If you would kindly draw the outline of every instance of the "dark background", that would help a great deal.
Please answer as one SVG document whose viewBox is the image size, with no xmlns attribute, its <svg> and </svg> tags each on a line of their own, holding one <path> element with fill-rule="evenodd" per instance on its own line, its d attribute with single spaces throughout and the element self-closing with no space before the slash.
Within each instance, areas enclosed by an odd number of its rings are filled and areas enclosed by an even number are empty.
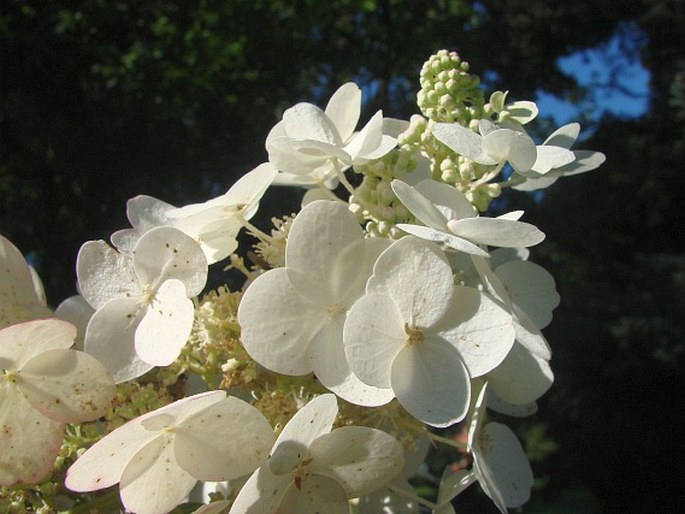
<svg viewBox="0 0 685 514">
<path fill-rule="evenodd" d="M 263 140 L 284 109 L 301 99 L 322 104 L 339 84 L 352 78 L 374 93 L 365 106 L 365 118 L 382 107 L 385 115 L 406 118 L 414 112 L 420 65 L 439 48 L 457 50 L 492 89 L 505 89 L 516 99 L 533 99 L 540 90 L 574 102 L 590 137 L 581 146 L 605 152 L 608 159 L 602 170 L 559 182 L 538 199 L 517 193 L 504 200 L 526 209 L 526 218 L 547 233 L 547 240 L 531 256 L 554 274 L 563 301 L 546 333 L 554 350 L 555 387 L 541 400 L 541 413 L 517 425 L 534 465 L 539 487 L 523 512 L 683 512 L 684 492 L 679 473 L 683 456 L 683 339 L 685 312 L 684 217 L 682 210 L 685 102 L 685 57 L 682 52 L 685 18 L 683 1 L 641 0 L 546 1 L 304 0 L 108 1 L 0 0 L 0 232 L 14 242 L 39 270 L 52 307 L 75 291 L 73 264 L 80 244 L 126 226 L 125 200 L 142 192 L 179 205 L 207 199 L 225 191 L 239 176 L 266 159 Z M 557 59 L 589 48 L 601 48 L 612 38 L 621 42 L 621 52 L 634 53 L 650 74 L 648 113 L 638 117 L 594 116 L 599 108 L 591 91 L 558 69 Z M 277 216 L 297 205 L 298 192 L 273 188 L 265 204 Z M 609 94 L 632 95 L 616 68 L 600 86 Z M 486 512 L 490 505 L 475 492 L 457 504 L 458 512 Z"/>
</svg>

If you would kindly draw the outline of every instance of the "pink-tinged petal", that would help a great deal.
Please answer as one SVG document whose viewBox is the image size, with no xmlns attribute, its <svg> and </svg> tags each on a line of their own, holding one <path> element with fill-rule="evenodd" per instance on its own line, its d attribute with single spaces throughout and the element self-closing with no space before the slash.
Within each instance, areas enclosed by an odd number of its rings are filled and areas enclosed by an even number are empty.
<svg viewBox="0 0 685 514">
<path fill-rule="evenodd" d="M 157 432 L 146 429 L 141 423 L 141 418 L 137 418 L 118 428 L 93 445 L 68 469 L 65 481 L 66 487 L 73 491 L 80 492 L 88 492 L 107 488 L 119 482 L 126 467 L 139 451 L 158 438 L 163 440 L 163 435 Z"/>
<path fill-rule="evenodd" d="M 35 484 L 51 471 L 61 446 L 64 427 L 62 423 L 45 417 L 30 405 L 15 383 L 4 377 L 0 382 L 0 453 L 0 486 L 8 487 L 18 484 Z"/>
<path fill-rule="evenodd" d="M 368 294 L 359 299 L 349 311 L 344 327 L 343 336 L 345 356 L 353 373 L 363 382 L 382 389 L 387 389 L 391 386 L 390 373 L 392 362 L 396 355 L 403 347 L 408 337 L 404 327 L 404 321 L 396 304 L 387 294 Z"/>
<path fill-rule="evenodd" d="M 165 514 L 169 512 L 182 502 L 198 481 L 179 466 L 175 459 L 174 452 L 174 436 L 161 435 L 139 450 L 126 467 L 121 477 L 120 486 L 120 495 L 122 502 L 128 511 L 144 514 Z"/>
<path fill-rule="evenodd" d="M 200 293 L 206 284 L 207 272 L 207 260 L 201 248 L 197 242 L 181 231 L 175 228 L 163 226 L 152 229 L 143 235 L 136 246 L 133 258 L 134 267 L 141 284 L 151 286 L 159 284 L 166 279 L 178 279 L 185 285 L 187 297 L 195 296 Z"/>
<path fill-rule="evenodd" d="M 501 364 L 487 375 L 490 386 L 502 400 L 511 404 L 518 405 L 531 403 L 541 397 L 551 386 L 554 380 L 554 376 L 547 360 L 541 358 L 528 351 L 519 343 L 515 343 L 508 355 Z"/>
<path fill-rule="evenodd" d="M 293 477 L 291 474 L 279 475 L 275 475 L 269 471 L 268 466 L 263 466 L 254 473 L 251 476 L 241 489 L 231 507 L 230 514 L 269 514 L 279 512 L 278 508 L 284 496 L 290 488 L 294 488 Z"/>
<path fill-rule="evenodd" d="M 323 435 L 313 441 L 309 451 L 312 461 L 310 469 L 313 474 L 328 476 L 343 486 L 348 497 L 356 497 L 368 494 L 388 483 L 401 471 L 404 459 L 402 446 L 389 434 L 381 430 L 358 426 L 343 426 Z"/>
<path fill-rule="evenodd" d="M 511 247 L 527 247 L 536 245 L 544 240 L 545 234 L 533 225 L 523 222 L 500 218 L 479 217 L 459 220 L 450 220 L 447 225 L 449 230 L 455 235 L 473 242 L 492 246 Z"/>
<path fill-rule="evenodd" d="M 104 415 L 116 395 L 116 390 L 113 378 L 99 361 L 93 357 L 82 352 L 71 350 L 56 349 L 39 354 L 27 362 L 19 373 L 17 383 L 33 407 L 47 417 L 63 423 L 78 423 L 94 420 Z"/>
<path fill-rule="evenodd" d="M 297 292 L 290 281 L 287 269 L 279 268 L 268 271 L 252 282 L 245 292 L 238 309 L 238 320 L 241 327 L 241 340 L 246 350 L 252 358 L 268 369 L 287 375 L 304 375 L 312 371 L 306 355 L 307 348 L 315 334 L 326 321 L 324 306 L 314 304 Z"/>
<path fill-rule="evenodd" d="M 22 369 L 27 362 L 36 356 L 47 351 L 57 349 L 67 349 L 72 346 L 76 335 L 76 328 L 68 322 L 54 318 L 29 321 L 13 325 L 0 330 L 0 369 L 12 369 L 17 370 Z"/>
<path fill-rule="evenodd" d="M 103 240 L 85 242 L 81 247 L 77 257 L 76 270 L 79 286 L 79 290 L 83 296 L 94 309 L 98 309 L 112 299 L 123 297 L 139 297 L 142 292 L 138 279 L 133 268 L 132 258 L 128 255 L 117 252 Z"/>
<path fill-rule="evenodd" d="M 337 129 L 325 112 L 313 104 L 302 102 L 286 110 L 283 115 L 283 121 L 285 132 L 289 137 L 300 140 L 309 140 L 323 142 L 338 146 L 342 146 L 343 142 Z"/>
<path fill-rule="evenodd" d="M 154 366 L 145 362 L 135 353 L 135 333 L 143 310 L 137 299 L 121 298 L 112 300 L 96 311 L 87 326 L 84 345 L 86 353 L 92 355 L 105 365 L 107 369 L 113 376 L 117 384 L 140 376 L 150 370 Z"/>
<path fill-rule="evenodd" d="M 0 235 L 0 328 L 31 319 L 50 317 L 52 312 L 47 308 L 39 278 L 35 272 L 29 267 L 20 251 L 7 239 Z"/>
<path fill-rule="evenodd" d="M 458 352 L 447 343 L 434 339 L 428 339 L 405 347 L 397 354 L 392 364 L 392 387 L 400 404 L 413 416 L 427 424 L 437 427 L 451 426 L 464 418 L 468 410 L 470 398 L 470 379 L 468 371 Z"/>
<path fill-rule="evenodd" d="M 307 475 L 299 484 L 299 488 L 297 482 L 287 490 L 278 507 L 274 512 L 305 514 L 349 514 L 348 498 L 343 487 L 335 480 L 328 477 L 317 475 Z"/>
<path fill-rule="evenodd" d="M 319 382 L 338 396 L 354 404 L 366 406 L 377 406 L 386 404 L 394 398 L 394 394 L 391 389 L 382 389 L 366 384 L 353 374 L 345 356 L 343 342 L 343 329 L 345 318 L 343 314 L 335 318 L 321 329 L 316 335 L 309 346 L 307 352 L 312 368 Z"/>
<path fill-rule="evenodd" d="M 175 439 L 174 447 L 176 459 L 181 467 L 197 479 L 205 481 L 219 481 L 235 479 L 252 472 L 265 462 L 275 440 L 272 428 L 261 412 L 247 403 L 234 397 L 227 397 L 186 418 L 174 427 Z"/>
<path fill-rule="evenodd" d="M 177 358 L 191 333 L 194 316 L 194 306 L 192 301 L 186 297 L 186 290 L 184 284 L 178 280 L 170 279 L 164 282 L 152 299 L 135 332 L 135 349 L 138 356 L 145 362 L 154 366 L 166 366 L 170 364 Z"/>
<path fill-rule="evenodd" d="M 335 126 L 343 142 L 347 141 L 353 133 L 358 123 L 361 112 L 362 93 L 360 88 L 354 83 L 348 82 L 337 89 L 330 99 L 325 109 L 325 113 Z"/>
</svg>

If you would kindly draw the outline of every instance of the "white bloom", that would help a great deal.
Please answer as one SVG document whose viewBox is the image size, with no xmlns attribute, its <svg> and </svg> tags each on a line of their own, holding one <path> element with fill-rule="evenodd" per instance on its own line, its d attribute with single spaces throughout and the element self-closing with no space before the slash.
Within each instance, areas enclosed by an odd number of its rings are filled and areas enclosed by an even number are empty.
<svg viewBox="0 0 685 514">
<path fill-rule="evenodd" d="M 54 316 L 71 323 L 77 328 L 77 335 L 74 344 L 75 349 L 80 350 L 84 350 L 85 333 L 89 322 L 96 310 L 86 301 L 84 297 L 79 294 L 67 298 L 61 302 L 55 310 Z"/>
<path fill-rule="evenodd" d="M 485 412 L 487 384 L 481 390 L 475 405 L 474 415 L 469 428 L 468 445 L 473 457 L 473 471 L 485 493 L 490 497 L 501 512 L 506 514 L 508 508 L 514 508 L 519 507 L 528 501 L 534 478 L 529 462 L 521 445 L 514 433 L 505 425 L 498 423 L 489 423 L 483 426 L 483 421 Z"/>
<path fill-rule="evenodd" d="M 113 245 L 122 253 L 132 253 L 138 241 L 147 231 L 160 226 L 173 226 L 172 221 L 166 216 L 166 212 L 174 208 L 174 206 L 156 198 L 145 195 L 139 195 L 128 200 L 126 210 L 128 219 L 133 228 L 123 229 L 115 232 L 111 235 L 110 239 Z"/>
<path fill-rule="evenodd" d="M 528 179 L 521 184 L 513 186 L 516 190 L 529 191 L 547 188 L 561 177 L 576 175 L 598 168 L 606 159 L 605 155 L 601 152 L 582 150 L 573 150 L 574 160 L 564 165 L 552 166 L 546 173 L 538 167 L 533 167 L 531 171 L 523 174 Z M 538 151 L 549 146 L 570 149 L 577 139 L 580 131 L 580 125 L 576 123 L 571 123 L 561 127 L 548 137 Z"/>
<path fill-rule="evenodd" d="M 236 238 L 245 221 L 251 219 L 258 210 L 259 202 L 278 172 L 270 163 L 263 163 L 242 177 L 223 195 L 205 202 L 168 210 L 165 214 L 172 222 L 172 226 L 182 231 L 197 241 L 202 248 L 209 264 L 220 261 L 235 251 L 238 245 Z"/>
<path fill-rule="evenodd" d="M 380 430 L 357 426 L 346 426 L 331 431 L 338 411 L 335 395 L 325 394 L 314 399 L 297 412 L 284 428 L 274 445 L 268 461 L 254 473 L 240 491 L 229 514 L 269 514 L 277 512 L 304 514 L 349 514 L 348 499 L 371 493 L 388 482 L 399 472 L 403 465 L 402 448 L 392 436 Z"/>
<path fill-rule="evenodd" d="M 486 256 L 490 255 L 478 245 L 509 247 L 526 247 L 536 245 L 544 239 L 544 234 L 533 225 L 518 221 L 523 211 L 514 211 L 495 218 L 477 216 L 473 206 L 463 194 L 453 187 L 433 180 L 423 180 L 412 187 L 402 181 L 394 180 L 391 184 L 392 189 L 403 204 L 424 226 L 409 224 L 399 224 L 398 227 L 406 232 L 431 241 L 445 244 L 454 249 L 475 255 Z"/>
<path fill-rule="evenodd" d="M 139 514 L 163 514 L 171 510 L 186 497 L 198 480 L 221 481 L 239 477 L 255 470 L 266 458 L 274 439 L 272 428 L 262 414 L 248 403 L 233 397 L 227 397 L 225 391 L 211 391 L 183 399 L 134 419 L 110 433 L 86 451 L 68 470 L 64 485 L 73 491 L 85 492 L 103 489 L 119 483 L 120 497 L 126 509 Z"/>
<path fill-rule="evenodd" d="M 256 279 L 246 290 L 238 310 L 238 318 L 241 328 L 241 341 L 251 357 L 268 369 L 288 375 L 303 375 L 313 371 L 322 384 L 346 400 L 361 405 L 379 405 L 389 402 L 393 397 L 392 391 L 375 388 L 361 382 L 350 371 L 343 349 L 343 325 L 349 308 L 364 292 L 366 281 L 378 256 L 389 244 L 388 239 L 366 238 L 355 217 L 343 203 L 322 200 L 309 203 L 296 217 L 289 232 L 286 248 L 286 266 L 268 271 Z"/>
<path fill-rule="evenodd" d="M 574 154 L 564 147 L 549 144 L 538 146 L 533 141 L 520 126 L 509 128 L 499 126 L 488 120 L 479 120 L 479 127 L 480 135 L 457 123 L 437 123 L 432 126 L 431 130 L 437 139 L 457 153 L 480 164 L 487 165 L 501 165 L 508 162 L 517 173 L 525 173 L 532 170 L 541 175 L 552 169 L 571 163 L 575 158 Z"/>
<path fill-rule="evenodd" d="M 77 330 L 70 324 L 58 319 L 43 319 L 16 324 L 0 330 L 0 455 L 0 485 L 7 486 L 19 483 L 36 483 L 51 470 L 60 448 L 65 424 L 91 421 L 105 414 L 116 393 L 113 379 L 96 359 L 82 352 L 70 350 Z"/>
<path fill-rule="evenodd" d="M 454 472 L 448 467 L 443 474 L 439 485 L 438 496 L 433 514 L 455 514 L 455 510 L 451 503 L 453 499 L 477 480 L 476 475 L 472 471 L 462 470 Z"/>
<path fill-rule="evenodd" d="M 207 266 L 205 256 L 197 243 L 177 229 L 163 226 L 152 229 L 139 239 L 131 255 L 119 253 L 102 241 L 89 241 L 81 247 L 77 260 L 77 274 L 82 295 L 96 311 L 89 321 L 85 337 L 85 349 L 104 363 L 119 383 L 141 375 L 154 366 L 166 366 L 177 358 L 191 331 L 195 309 L 190 298 L 200 293 L 206 282 Z"/>
<path fill-rule="evenodd" d="M 52 312 L 48 309 L 42 286 L 37 275 L 27 263 L 19 250 L 7 239 L 0 235 L 0 328 L 24 321 L 52 316 Z"/>
<path fill-rule="evenodd" d="M 366 383 L 381 388 L 392 388 L 400 404 L 413 416 L 430 425 L 440 427 L 452 425 L 463 418 L 468 408 L 470 396 L 470 377 L 482 375 L 497 366 L 510 350 L 514 337 L 510 315 L 475 289 L 454 285 L 452 271 L 442 251 L 434 244 L 412 237 L 405 237 L 396 242 L 379 256 L 365 293 L 350 309 L 344 328 L 345 353 L 353 373 Z"/>
<path fill-rule="evenodd" d="M 321 184 L 334 185 L 337 171 L 343 171 L 353 165 L 360 165 L 383 156 L 396 146 L 396 139 L 383 133 L 384 122 L 381 111 L 377 112 L 359 132 L 354 132 L 361 113 L 361 90 L 353 83 L 346 83 L 335 92 L 327 104 L 325 111 L 310 103 L 299 103 L 284 112 L 282 121 L 275 125 L 267 137 L 266 144 L 270 162 L 282 172 L 277 177 L 275 183 L 287 185 L 308 185 Z"/>
</svg>

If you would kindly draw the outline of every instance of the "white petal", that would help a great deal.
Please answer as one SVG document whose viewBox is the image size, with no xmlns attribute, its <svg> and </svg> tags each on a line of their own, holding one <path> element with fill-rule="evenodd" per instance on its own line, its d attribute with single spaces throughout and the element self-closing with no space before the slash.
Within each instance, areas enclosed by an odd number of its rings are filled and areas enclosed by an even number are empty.
<svg viewBox="0 0 685 514">
<path fill-rule="evenodd" d="M 278 508 L 284 496 L 292 486 L 294 488 L 292 475 L 288 474 L 279 476 L 273 474 L 269 471 L 268 466 L 263 466 L 253 473 L 241 489 L 233 503 L 230 514 L 266 514 L 278 512 Z"/>
<path fill-rule="evenodd" d="M 453 277 L 451 268 L 443 252 L 436 245 L 414 237 L 404 237 L 394 243 L 380 255 L 374 266 L 373 279 L 374 290 L 366 289 L 370 293 L 381 292 L 389 295 L 398 307 L 402 321 L 416 327 L 430 327 L 440 320 L 445 314 L 451 302 L 453 291 Z"/>
<path fill-rule="evenodd" d="M 515 405 L 531 403 L 541 397 L 552 385 L 554 376 L 547 360 L 538 357 L 527 350 L 519 343 L 515 343 L 510 352 L 501 364 L 487 375 L 490 386 L 502 400 Z"/>
<path fill-rule="evenodd" d="M 500 163 L 508 161 L 516 171 L 527 171 L 531 169 L 536 160 L 537 152 L 535 144 L 531 138 L 526 134 L 518 131 L 507 129 L 498 129 L 490 133 L 483 138 L 483 149 L 486 154 L 497 162 Z"/>
<path fill-rule="evenodd" d="M 304 514 L 349 514 L 349 506 L 347 496 L 342 486 L 336 481 L 328 477 L 316 475 L 310 475 L 305 477 L 299 486 L 291 486 L 287 491 L 276 510 L 268 512 L 276 512 Z M 263 512 L 266 514 L 267 511 L 255 511 L 255 514 Z"/>
<path fill-rule="evenodd" d="M 114 250 L 103 240 L 85 242 L 81 247 L 77 257 L 76 269 L 80 292 L 93 308 L 98 309 L 112 299 L 126 296 L 131 297 L 140 295 L 141 288 L 134 270 L 131 257 L 126 254 L 122 254 Z"/>
<path fill-rule="evenodd" d="M 527 458 L 520 443 L 513 432 L 507 426 L 497 423 L 488 423 L 477 438 L 478 445 L 474 452 L 475 465 L 479 473 L 479 481 L 486 492 L 496 503 L 502 512 L 506 512 L 506 507 L 513 508 L 521 506 L 529 499 L 534 477 Z M 496 498 L 501 498 L 503 505 L 499 504 Z"/>
<path fill-rule="evenodd" d="M 85 341 L 85 351 L 99 360 L 114 377 L 116 383 L 121 383 L 141 375 L 150 370 L 153 366 L 141 360 L 136 353 L 134 343 L 135 332 L 139 322 L 140 306 L 136 299 L 121 298 L 112 300 L 96 311 L 90 321 L 86 330 Z"/>
<path fill-rule="evenodd" d="M 506 105 L 506 110 L 509 114 L 508 118 L 521 124 L 525 124 L 533 120 L 537 115 L 539 111 L 537 106 L 534 102 L 528 101 L 518 101 L 510 104 Z"/>
<path fill-rule="evenodd" d="M 353 164 L 361 164 L 366 161 L 361 160 L 378 149 L 383 140 L 383 134 L 382 130 L 383 122 L 382 112 L 378 111 L 358 133 L 357 132 L 343 148 L 351 156 Z"/>
<path fill-rule="evenodd" d="M 514 342 L 515 336 L 511 315 L 487 295 L 467 287 L 456 287 L 455 291 L 460 298 L 458 305 L 468 306 L 464 313 L 468 318 L 464 319 L 462 314 L 457 312 L 447 318 L 452 321 L 451 327 L 447 328 L 443 325 L 435 329 L 440 331 L 439 335 L 456 347 L 464 360 L 472 377 L 477 377 L 493 369 L 502 362 L 510 350 Z M 480 298 L 477 312 L 471 315 L 474 294 Z"/>
<path fill-rule="evenodd" d="M 537 157 L 535 163 L 530 169 L 535 172 L 544 175 L 552 169 L 557 169 L 574 161 L 575 157 L 574 153 L 564 148 L 555 146 L 542 145 L 537 147 Z"/>
<path fill-rule="evenodd" d="M 402 348 L 408 337 L 404 328 L 404 322 L 394 301 L 387 294 L 369 294 L 361 298 L 353 305 L 348 314 L 344 327 L 343 336 L 345 355 L 353 373 L 364 382 L 382 389 L 390 388 L 390 375 L 392 362 L 395 356 Z"/>
<path fill-rule="evenodd" d="M 311 472 L 330 477 L 343 486 L 349 497 L 356 497 L 368 494 L 386 484 L 399 473 L 403 465 L 403 448 L 390 434 L 373 428 L 357 426 L 346 426 L 337 429 L 314 440 L 310 448 L 310 455 L 312 459 Z"/>
<path fill-rule="evenodd" d="M 543 176 L 533 178 L 529 177 L 526 178 L 525 182 L 512 186 L 514 190 L 523 191 L 533 191 L 541 189 L 545 189 L 553 184 L 558 180 L 559 176 L 552 176 L 552 173 L 551 173 L 543 177 Z"/>
<path fill-rule="evenodd" d="M 536 402 L 525 403 L 517 405 L 511 404 L 499 398 L 495 390 L 491 390 L 488 399 L 488 408 L 498 413 L 513 417 L 528 417 L 538 412 L 538 406 Z"/>
<path fill-rule="evenodd" d="M 575 150 L 574 152 L 576 160 L 554 171 L 555 173 L 559 173 L 564 176 L 570 176 L 575 175 L 596 169 L 605 162 L 606 158 L 604 153 L 593 151 Z"/>
<path fill-rule="evenodd" d="M 233 184 L 222 200 L 225 204 L 238 206 L 244 213 L 245 219 L 250 219 L 255 212 L 255 208 L 261 198 L 271 184 L 277 173 L 277 171 L 273 164 L 267 162 L 261 164 L 243 176 Z"/>
<path fill-rule="evenodd" d="M 171 279 L 165 281 L 151 300 L 135 332 L 135 349 L 138 356 L 145 362 L 154 366 L 166 366 L 170 364 L 177 358 L 191 333 L 194 316 L 194 306 L 192 301 L 186 297 L 186 290 L 184 284 L 178 280 Z"/>
<path fill-rule="evenodd" d="M 455 235 L 477 243 L 494 246 L 511 247 L 529 247 L 540 243 L 545 237 L 544 233 L 533 225 L 523 222 L 499 218 L 478 217 L 458 220 L 452 220 L 448 222 L 448 228 Z"/>
<path fill-rule="evenodd" d="M 207 276 L 207 261 L 198 243 L 179 230 L 171 227 L 157 227 L 145 233 L 141 238 L 136 246 L 133 259 L 135 270 L 141 284 L 146 285 L 156 285 L 169 278 L 180 280 L 185 286 L 187 292 L 186 297 L 195 296 L 201 292 L 205 285 Z"/>
<path fill-rule="evenodd" d="M 366 406 L 377 406 L 386 404 L 394 398 L 394 394 L 391 389 L 382 389 L 366 384 L 353 374 L 345 356 L 343 344 L 343 325 L 346 317 L 340 315 L 324 326 L 316 335 L 309 346 L 307 352 L 312 368 L 319 382 L 338 396 L 354 404 Z"/>
<path fill-rule="evenodd" d="M 357 156 L 353 161 L 354 166 L 361 165 L 383 157 L 391 151 L 397 146 L 397 140 L 390 136 L 384 134 L 378 144 L 375 148 L 360 156 Z"/>
<path fill-rule="evenodd" d="M 543 145 L 550 145 L 570 149 L 577 139 L 580 131 L 580 124 L 575 122 L 564 125 L 556 130 L 544 141 Z"/>
<path fill-rule="evenodd" d="M 547 341 L 535 323 L 529 318 L 525 312 L 514 306 L 513 308 L 515 316 L 514 319 L 514 326 L 516 333 L 516 339 L 530 352 L 543 359 L 550 360 L 551 356 L 551 349 Z"/>
<path fill-rule="evenodd" d="M 306 355 L 307 348 L 314 336 L 326 322 L 324 307 L 320 305 L 315 305 L 297 292 L 290 281 L 287 269 L 279 268 L 270 270 L 257 278 L 246 290 L 238 308 L 238 321 L 241 327 L 241 340 L 248 354 L 260 364 L 273 371 L 288 375 L 303 375 L 312 371 Z"/>
<path fill-rule="evenodd" d="M 68 322 L 52 318 L 50 319 L 29 321 L 13 325 L 0 330 L 0 369 L 22 369 L 27 362 L 36 356 L 49 350 L 70 348 L 73 344 L 76 333 L 76 328 Z"/>
<path fill-rule="evenodd" d="M 456 250 L 473 255 L 484 257 L 489 257 L 488 253 L 476 244 L 469 241 L 468 240 L 446 232 L 440 231 L 427 227 L 417 225 L 403 224 L 398 224 L 397 227 L 410 234 L 435 243 L 444 244 Z"/>
<path fill-rule="evenodd" d="M 266 146 L 270 162 L 279 170 L 295 176 L 303 176 L 303 180 L 306 175 L 327 166 L 329 173 L 335 172 L 333 166 L 329 164 L 330 155 L 325 153 L 309 154 L 296 151 L 299 147 L 291 137 L 277 137 L 271 140 L 267 140 Z M 273 184 L 280 184 L 281 175 L 279 173 L 274 180 Z M 317 182 L 312 179 L 312 183 Z"/>
<path fill-rule="evenodd" d="M 431 131 L 436 138 L 458 154 L 481 164 L 492 165 L 498 162 L 483 152 L 483 137 L 469 129 L 456 123 L 436 123 L 432 126 Z"/>
<path fill-rule="evenodd" d="M 254 407 L 243 401 L 233 397 L 226 398 L 185 419 L 175 427 L 175 456 L 180 466 L 197 479 L 202 480 L 220 481 L 234 479 L 252 472 L 265 462 L 275 439 L 272 428 L 262 413 Z"/>
<path fill-rule="evenodd" d="M 55 311 L 55 316 L 71 323 L 77 328 L 77 335 L 74 344 L 74 349 L 83 350 L 85 333 L 87 325 L 95 310 L 81 295 L 74 295 L 66 299 L 59 304 Z"/>
<path fill-rule="evenodd" d="M 290 420 L 283 429 L 274 446 L 275 450 L 282 444 L 296 445 L 307 450 L 314 440 L 322 435 L 330 432 L 338 412 L 338 405 L 335 395 L 331 394 L 323 394 L 313 399 L 298 411 Z"/>
<path fill-rule="evenodd" d="M 21 371 L 18 383 L 32 406 L 48 417 L 64 423 L 77 423 L 94 420 L 104 415 L 116 394 L 113 378 L 101 363 L 93 357 L 82 352 L 72 350 L 56 349 L 39 354 L 27 362 Z"/>
<path fill-rule="evenodd" d="M 152 228 L 170 223 L 166 213 L 175 207 L 165 202 L 151 196 L 143 195 L 139 195 L 132 198 L 127 201 L 127 216 L 133 228 L 120 230 L 112 234 L 110 238 L 111 242 L 118 250 L 128 253 L 132 252 L 139 238 L 148 230 Z"/>
<path fill-rule="evenodd" d="M 399 180 L 393 180 L 391 184 L 393 191 L 405 207 L 420 221 L 427 226 L 436 230 L 445 231 L 447 222 L 449 218 L 438 208 L 434 204 L 432 200 L 428 198 L 415 188 Z"/>
<path fill-rule="evenodd" d="M 31 406 L 15 384 L 3 378 L 0 382 L 0 449 L 0 486 L 12 486 L 16 484 L 35 484 L 51 471 L 61 446 L 64 428 L 62 423 L 45 417 Z"/>
<path fill-rule="evenodd" d="M 304 140 L 311 140 L 329 143 L 338 146 L 342 146 L 343 142 L 336 128 L 328 116 L 319 108 L 309 103 L 302 102 L 286 110 L 283 115 L 283 122 L 285 131 L 288 136 L 295 139 Z"/>
<path fill-rule="evenodd" d="M 439 485 L 437 504 L 442 506 L 447 504 L 472 484 L 477 478 L 472 472 L 465 470 L 454 472 L 448 467 L 447 467 L 444 472 Z"/>
<path fill-rule="evenodd" d="M 429 425 L 436 427 L 445 427 L 453 425 L 463 419 L 467 412 L 470 399 L 470 379 L 467 369 L 458 352 L 452 346 L 434 339 L 427 339 L 420 343 L 406 346 L 397 354 L 392 364 L 392 387 L 399 402 L 411 415 Z"/>
<path fill-rule="evenodd" d="M 173 437 L 160 436 L 144 447 L 140 449 L 126 467 L 121 477 L 120 488 L 120 497 L 127 510 L 143 514 L 166 514 L 183 501 L 198 480 L 193 477 L 180 467 L 175 460 L 174 453 Z"/>
<path fill-rule="evenodd" d="M 138 451 L 150 443 L 156 438 L 163 438 L 159 433 L 147 430 L 140 423 L 140 417 L 118 428 L 90 447 L 68 470 L 65 480 L 66 487 L 77 492 L 95 491 L 109 487 L 119 482 L 126 467 Z"/>
<path fill-rule="evenodd" d="M 495 272 L 505 285 L 513 302 L 529 316 L 540 329 L 544 328 L 552 321 L 552 311 L 560 304 L 560 297 L 556 290 L 555 282 L 553 276 L 541 266 L 529 261 L 516 260 L 507 262 L 496 268 Z"/>
<path fill-rule="evenodd" d="M 454 219 L 470 218 L 475 217 L 477 213 L 473 206 L 466 196 L 455 188 L 447 184 L 430 179 L 419 182 L 414 188 L 427 198 L 442 214 L 447 220 Z"/>
<path fill-rule="evenodd" d="M 354 131 L 359 120 L 361 109 L 362 93 L 360 88 L 354 82 L 348 82 L 340 87 L 331 97 L 324 112 L 336 127 L 343 142 L 347 141 Z"/>
</svg>

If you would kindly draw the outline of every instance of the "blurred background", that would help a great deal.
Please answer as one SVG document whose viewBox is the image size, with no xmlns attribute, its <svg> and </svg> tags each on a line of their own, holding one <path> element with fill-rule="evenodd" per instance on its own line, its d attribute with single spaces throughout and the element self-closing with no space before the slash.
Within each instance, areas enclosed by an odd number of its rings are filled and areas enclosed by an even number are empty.
<svg viewBox="0 0 685 514">
<path fill-rule="evenodd" d="M 342 82 L 353 79 L 365 89 L 364 118 L 382 107 L 385 116 L 407 118 L 414 113 L 421 64 L 440 48 L 458 51 L 490 91 L 509 90 L 511 99 L 540 101 L 540 135 L 570 120 L 581 121 L 585 138 L 578 147 L 603 151 L 608 159 L 600 170 L 560 181 L 541 195 L 516 193 L 504 200 L 527 210 L 525 219 L 538 225 L 548 238 L 531 256 L 554 274 L 563 301 L 546 333 L 553 349 L 556 381 L 533 418 L 514 423 L 524 441 L 538 478 L 533 500 L 521 510 L 527 513 L 683 512 L 684 486 L 680 474 L 683 458 L 685 286 L 685 216 L 683 208 L 685 141 L 685 3 L 681 0 L 566 0 L 481 0 L 272 0 L 117 1 L 0 0 L 0 232 L 14 242 L 39 270 L 52 307 L 75 292 L 74 261 L 81 244 L 127 226 L 125 200 L 137 194 L 149 194 L 179 206 L 222 194 L 239 176 L 265 160 L 264 138 L 284 109 L 301 99 L 322 105 Z M 298 205 L 299 192 L 283 188 L 270 191 L 268 216 L 286 214 Z M 476 489 L 456 504 L 458 512 L 496 512 Z"/>
</svg>

